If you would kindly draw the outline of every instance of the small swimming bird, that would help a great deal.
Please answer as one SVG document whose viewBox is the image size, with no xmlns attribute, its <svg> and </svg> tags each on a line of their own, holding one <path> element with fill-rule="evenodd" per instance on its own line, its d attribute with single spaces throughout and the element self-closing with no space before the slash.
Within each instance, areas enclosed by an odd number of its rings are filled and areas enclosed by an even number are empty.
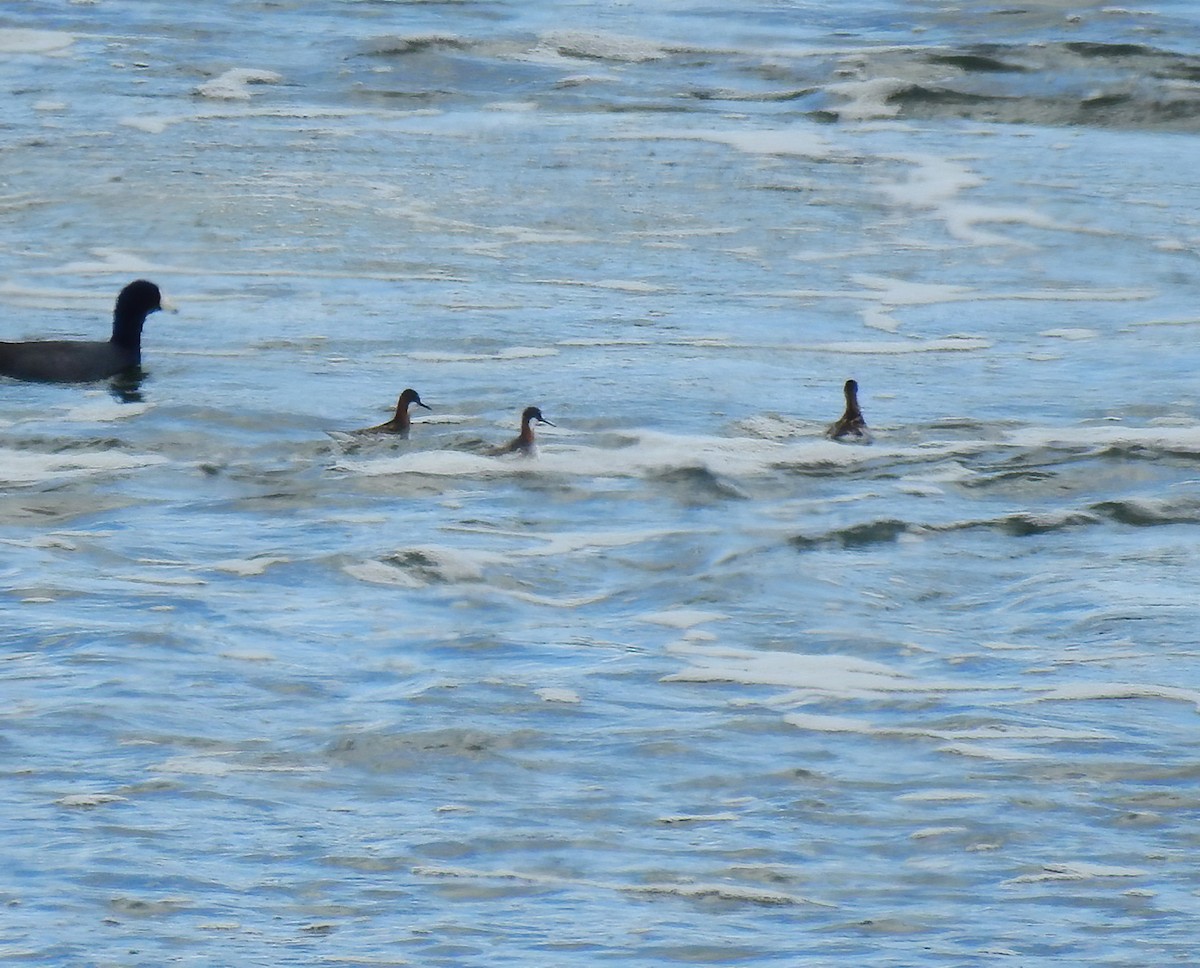
<svg viewBox="0 0 1200 968">
<path fill-rule="evenodd" d="M 112 337 L 107 341 L 45 340 L 14 342 L 0 342 L 0 375 L 28 381 L 49 382 L 88 382 L 106 379 L 137 367 L 141 360 L 141 339 L 143 326 L 148 315 L 164 308 L 159 288 L 147 280 L 136 280 L 123 288 L 117 298 L 113 318 Z"/>
<path fill-rule="evenodd" d="M 865 442 L 869 442 L 870 438 L 865 421 L 857 400 L 858 383 L 852 379 L 848 379 L 844 385 L 844 390 L 846 405 L 843 415 L 827 429 L 826 436 L 834 440 L 838 440 L 844 437 L 851 436 L 861 439 Z"/>
<path fill-rule="evenodd" d="M 413 388 L 406 388 L 399 396 L 394 416 L 389 420 L 376 426 L 353 432 L 360 435 L 377 434 L 392 434 L 407 438 L 409 434 L 411 423 L 409 412 L 409 405 L 415 404 L 426 409 L 432 409 L 422 402 L 418 393 Z"/>
<path fill-rule="evenodd" d="M 536 450 L 535 439 L 532 425 L 534 421 L 551 426 L 556 425 L 544 418 L 539 408 L 531 405 L 523 410 L 520 434 L 507 444 L 492 450 L 491 455 L 496 456 L 512 453 L 520 453 L 526 456 L 532 456 Z"/>
</svg>

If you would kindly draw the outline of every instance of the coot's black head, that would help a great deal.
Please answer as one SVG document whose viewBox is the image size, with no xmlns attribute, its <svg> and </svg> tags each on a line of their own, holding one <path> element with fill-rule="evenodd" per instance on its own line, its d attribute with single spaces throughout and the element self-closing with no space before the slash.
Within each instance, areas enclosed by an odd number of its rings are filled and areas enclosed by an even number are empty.
<svg viewBox="0 0 1200 968">
<path fill-rule="evenodd" d="M 146 280 L 136 280 L 123 288 L 117 298 L 114 311 L 113 341 L 119 344 L 134 347 L 139 346 L 142 327 L 148 314 L 163 309 L 161 293 L 158 286 Z"/>
<path fill-rule="evenodd" d="M 124 287 L 117 298 L 115 313 L 118 317 L 139 317 L 143 319 L 150 313 L 162 309 L 162 297 L 158 286 L 146 280 L 137 280 Z"/>
</svg>

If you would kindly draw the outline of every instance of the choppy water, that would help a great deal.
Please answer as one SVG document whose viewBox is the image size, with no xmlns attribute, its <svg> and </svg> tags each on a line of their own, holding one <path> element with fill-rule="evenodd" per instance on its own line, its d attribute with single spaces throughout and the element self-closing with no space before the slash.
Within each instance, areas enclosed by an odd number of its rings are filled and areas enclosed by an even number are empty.
<svg viewBox="0 0 1200 968">
<path fill-rule="evenodd" d="M 120 285 L 151 277 L 182 309 L 149 319 L 140 390 L 0 384 L 0 566 L 3 656 L 0 958 L 19 965 L 305 964 L 1166 965 L 1195 961 L 1197 894 L 1200 403 L 1196 396 L 1200 24 L 1191 4 L 815 4 L 213 3 L 100 3 L 1 3 L 0 337 L 101 334 Z M 406 385 L 426 400 L 409 441 L 353 441 L 326 433 L 380 422 Z M 858 379 L 873 446 L 826 442 L 846 377 Z M 530 403 L 552 420 L 534 461 L 489 458 Z"/>
</svg>

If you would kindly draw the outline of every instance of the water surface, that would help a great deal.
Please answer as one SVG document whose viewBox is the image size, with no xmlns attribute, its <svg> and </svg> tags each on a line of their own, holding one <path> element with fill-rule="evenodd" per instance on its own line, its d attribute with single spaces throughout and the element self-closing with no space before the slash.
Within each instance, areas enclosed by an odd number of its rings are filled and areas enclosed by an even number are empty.
<svg viewBox="0 0 1200 968">
<path fill-rule="evenodd" d="M 167 4 L 0 4 L 5 147 L 0 156 L 2 338 L 103 335 L 116 291 L 137 276 L 155 280 L 182 309 L 148 320 L 143 377 L 137 387 L 0 385 L 0 532 L 4 646 L 2 956 L 28 964 L 1022 964 L 1189 964 L 1194 948 L 1198 586 L 1196 172 L 1200 31 L 1191 7 L 856 3 L 574 5 L 219 2 L 186 12 Z M 385 420 L 406 385 L 427 401 L 407 442 L 336 434 Z M 875 443 L 857 447 L 823 439 L 853 376 Z M 490 458 L 529 404 L 548 416 L 535 460 Z"/>
</svg>

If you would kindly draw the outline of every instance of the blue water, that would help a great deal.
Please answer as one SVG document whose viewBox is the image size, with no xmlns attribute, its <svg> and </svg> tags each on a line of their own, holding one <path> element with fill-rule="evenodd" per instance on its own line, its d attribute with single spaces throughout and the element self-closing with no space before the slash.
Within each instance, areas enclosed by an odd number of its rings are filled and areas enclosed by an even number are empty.
<svg viewBox="0 0 1200 968">
<path fill-rule="evenodd" d="M 37 965 L 290 964 L 1191 965 L 1196 921 L 1197 672 L 1200 401 L 1196 394 L 1200 22 L 1190 5 L 778 4 L 215 3 L 1 3 L 0 339 L 103 335 L 115 293 L 134 277 L 154 279 L 180 309 L 150 317 L 137 387 L 0 384 L 0 623 L 4 676 L 0 960 Z M 823 439 L 852 376 L 875 441 L 866 447 Z M 407 441 L 346 435 L 387 418 L 406 385 L 426 401 Z M 492 458 L 529 404 L 546 413 L 536 458 Z"/>
</svg>

